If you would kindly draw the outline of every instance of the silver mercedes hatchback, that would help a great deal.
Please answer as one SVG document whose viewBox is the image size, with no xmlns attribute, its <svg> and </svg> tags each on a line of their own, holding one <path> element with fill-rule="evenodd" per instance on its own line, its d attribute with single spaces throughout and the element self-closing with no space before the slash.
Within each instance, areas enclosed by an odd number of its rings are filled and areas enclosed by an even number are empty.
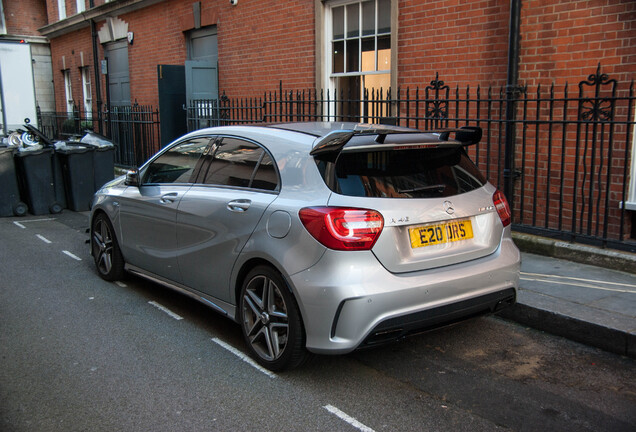
<svg viewBox="0 0 636 432">
<path fill-rule="evenodd" d="M 328 122 L 209 128 L 193 132 L 173 142 L 138 169 L 103 186 L 94 196 L 91 212 L 91 250 L 99 275 L 106 280 L 119 280 L 128 271 L 191 296 L 240 324 L 249 353 L 262 365 L 274 371 L 299 366 L 311 353 L 343 354 L 495 311 L 515 303 L 521 257 L 510 236 L 511 211 L 503 194 L 489 183 L 468 157 L 465 148 L 480 141 L 481 129 L 474 127 L 427 132 L 391 126 Z"/>
</svg>

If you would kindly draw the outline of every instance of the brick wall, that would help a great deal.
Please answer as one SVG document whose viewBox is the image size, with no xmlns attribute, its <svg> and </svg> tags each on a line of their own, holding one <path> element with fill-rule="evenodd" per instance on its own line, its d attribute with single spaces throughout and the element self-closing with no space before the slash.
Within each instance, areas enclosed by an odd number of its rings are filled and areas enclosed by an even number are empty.
<svg viewBox="0 0 636 432">
<path fill-rule="evenodd" d="M 399 85 L 405 87 L 425 87 L 435 76 L 438 71 L 440 79 L 453 86 L 458 85 L 475 84 L 505 83 L 507 67 L 507 51 L 509 8 L 509 2 L 498 0 L 484 0 L 465 2 L 457 0 L 403 0 L 399 1 L 398 78 Z"/>
<path fill-rule="evenodd" d="M 85 28 L 75 32 L 61 36 L 55 39 L 55 43 L 51 43 L 51 51 L 53 75 L 55 91 L 56 110 L 62 112 L 66 112 L 66 97 L 64 80 L 62 70 L 67 68 L 70 72 L 72 87 L 72 93 L 75 104 L 82 108 L 83 106 L 83 96 L 82 81 L 80 69 L 82 66 L 82 52 L 83 56 L 84 66 L 88 67 L 91 72 L 91 80 L 94 81 L 94 71 L 92 59 L 92 46 L 90 28 Z M 95 105 L 95 92 L 93 89 L 93 102 Z"/>
<path fill-rule="evenodd" d="M 628 82 L 636 76 L 636 3 L 632 0 L 561 0 L 557 2 L 545 0 L 524 0 L 522 8 L 522 34 L 520 72 L 520 77 L 526 84 L 551 83 L 562 84 L 568 81 L 572 84 L 577 83 L 596 71 L 597 63 L 601 63 L 603 71 L 620 82 Z"/>
<path fill-rule="evenodd" d="M 284 2 L 258 1 L 239 1 L 238 6 L 230 6 L 228 1 L 223 1 L 220 13 L 219 28 L 219 62 L 220 88 L 235 96 L 261 96 L 265 90 L 272 91 L 278 89 L 279 81 L 283 81 L 285 88 L 298 89 L 314 87 L 315 53 L 314 2 L 310 0 L 292 0 Z"/>
<path fill-rule="evenodd" d="M 6 30 L 8 35 L 33 36 L 39 36 L 37 29 L 47 24 L 47 12 L 46 3 L 42 0 L 13 0 L 11 1 L 3 1 L 3 10 L 5 18 Z"/>
</svg>

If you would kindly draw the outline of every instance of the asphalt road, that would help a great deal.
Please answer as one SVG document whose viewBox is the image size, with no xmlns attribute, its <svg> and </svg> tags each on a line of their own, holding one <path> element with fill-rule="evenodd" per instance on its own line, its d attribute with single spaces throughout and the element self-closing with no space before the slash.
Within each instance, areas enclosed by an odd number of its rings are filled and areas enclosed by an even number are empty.
<svg viewBox="0 0 636 432">
<path fill-rule="evenodd" d="M 246 361 L 239 326 L 192 300 L 144 280 L 131 278 L 121 283 L 108 283 L 97 277 L 86 243 L 87 215 L 64 211 L 63 215 L 0 219 L 0 431 L 312 431 L 481 431 L 504 430 L 535 431 L 636 431 L 636 362 L 490 316 L 379 348 L 336 357 L 317 356 L 298 370 L 277 374 L 266 373 Z"/>
</svg>

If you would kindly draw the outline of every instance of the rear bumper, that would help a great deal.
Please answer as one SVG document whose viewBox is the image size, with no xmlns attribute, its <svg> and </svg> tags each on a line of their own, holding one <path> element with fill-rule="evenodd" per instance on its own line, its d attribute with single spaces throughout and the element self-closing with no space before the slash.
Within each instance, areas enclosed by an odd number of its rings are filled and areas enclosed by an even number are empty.
<svg viewBox="0 0 636 432">
<path fill-rule="evenodd" d="M 513 287 L 504 290 L 465 300 L 431 309 L 413 313 L 408 315 L 395 317 L 383 321 L 375 327 L 365 339 L 359 348 L 371 347 L 384 343 L 400 339 L 404 337 L 460 322 L 470 318 L 496 312 L 512 305 L 516 302 L 516 291 Z"/>
<path fill-rule="evenodd" d="M 514 303 L 519 282 L 520 253 L 510 238 L 504 238 L 498 250 L 491 255 L 471 261 L 424 271 L 401 274 L 393 274 L 387 271 L 370 252 L 341 252 L 329 250 L 315 266 L 290 277 L 304 321 L 307 339 L 307 349 L 313 352 L 327 354 L 342 354 L 360 348 L 455 322 L 478 315 L 495 311 L 505 305 Z"/>
</svg>

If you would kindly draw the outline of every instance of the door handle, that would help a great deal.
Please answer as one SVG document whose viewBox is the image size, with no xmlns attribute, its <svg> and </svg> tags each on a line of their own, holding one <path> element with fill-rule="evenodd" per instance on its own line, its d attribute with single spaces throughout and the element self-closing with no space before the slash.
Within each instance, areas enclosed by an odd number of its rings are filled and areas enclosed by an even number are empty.
<svg viewBox="0 0 636 432">
<path fill-rule="evenodd" d="M 240 199 L 238 200 L 230 201 L 227 205 L 227 209 L 234 212 L 244 212 L 249 208 L 251 204 L 251 200 L 244 199 Z"/>
<path fill-rule="evenodd" d="M 174 203 L 177 197 L 178 197 L 178 193 L 174 192 L 172 193 L 168 193 L 161 196 L 160 201 L 163 204 L 167 204 Z"/>
</svg>

